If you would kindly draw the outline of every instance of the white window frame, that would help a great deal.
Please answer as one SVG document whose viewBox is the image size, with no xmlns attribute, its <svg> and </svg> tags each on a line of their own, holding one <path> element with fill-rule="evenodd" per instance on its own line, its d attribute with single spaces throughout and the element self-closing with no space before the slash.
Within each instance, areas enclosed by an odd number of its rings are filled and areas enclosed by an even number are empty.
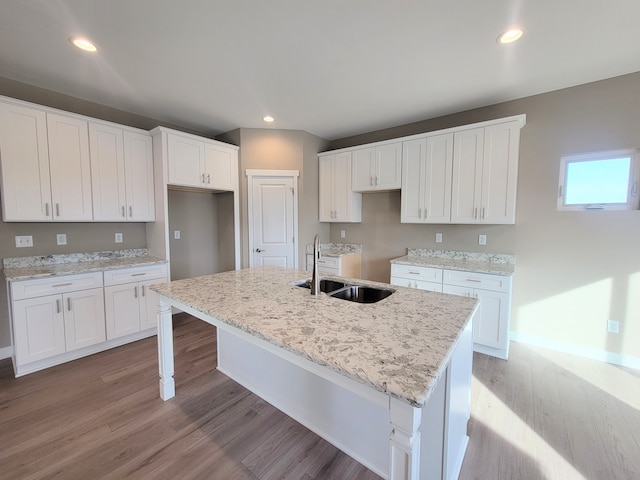
<svg viewBox="0 0 640 480">
<path fill-rule="evenodd" d="M 565 156 L 561 157 L 559 176 L 559 183 L 557 205 L 557 211 L 611 210 L 633 210 L 639 208 L 638 202 L 639 194 L 638 190 L 640 179 L 640 168 L 638 164 L 640 160 L 640 154 L 638 154 L 638 149 L 627 149 L 625 150 L 607 151 Z M 567 174 L 567 166 L 572 163 L 585 161 L 604 160 L 631 156 L 627 202 L 623 203 L 606 203 L 578 204 L 566 205 L 565 201 Z"/>
</svg>

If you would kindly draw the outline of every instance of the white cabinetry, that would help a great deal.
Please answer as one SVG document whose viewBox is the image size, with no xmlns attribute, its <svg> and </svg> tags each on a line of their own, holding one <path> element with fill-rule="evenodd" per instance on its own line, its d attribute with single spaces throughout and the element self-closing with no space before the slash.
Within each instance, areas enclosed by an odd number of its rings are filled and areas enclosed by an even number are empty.
<svg viewBox="0 0 640 480">
<path fill-rule="evenodd" d="M 155 220 L 152 143 L 150 135 L 145 132 L 137 132 L 106 124 L 90 122 L 89 127 L 93 205 L 93 220 L 98 221 L 151 221 Z"/>
<path fill-rule="evenodd" d="M 85 347 L 91 346 L 105 341 L 104 295 L 102 285 L 102 274 L 98 272 L 85 274 L 51 277 L 40 279 L 12 282 L 10 288 L 11 298 L 12 324 L 14 343 L 14 364 L 18 375 L 22 370 L 31 371 L 58 363 L 54 361 L 48 364 L 47 359 Z M 42 362 L 34 366 L 33 362 Z"/>
<path fill-rule="evenodd" d="M 438 268 L 424 267 L 415 267 L 410 265 L 396 264 L 391 264 L 391 284 L 401 286 L 437 292 L 442 292 L 442 269 Z"/>
<path fill-rule="evenodd" d="M 91 165 L 88 138 L 88 125 L 86 120 L 69 116 L 47 113 L 47 126 L 53 212 L 53 221 L 91 221 L 93 217 L 91 191 Z"/>
<path fill-rule="evenodd" d="M 106 324 L 107 337 L 109 340 L 128 335 L 155 327 L 157 310 L 156 294 L 149 289 L 150 285 L 167 282 L 167 270 L 166 265 L 158 265 L 154 266 L 130 268 L 117 270 L 104 271 Z"/>
<path fill-rule="evenodd" d="M 225 190 L 232 191 L 236 189 L 237 181 L 237 150 L 232 148 L 228 149 L 215 143 L 209 143 L 201 139 L 175 133 L 167 133 L 168 165 L 168 184 L 180 186 L 219 190 Z"/>
<path fill-rule="evenodd" d="M 359 149 L 353 151 L 352 166 L 352 190 L 361 192 L 400 189 L 402 176 L 401 172 L 402 166 L 402 142 L 394 143 Z"/>
<path fill-rule="evenodd" d="M 512 121 L 454 133 L 454 149 L 451 218 L 451 223 L 470 223 L 511 224 L 515 223 L 515 213 L 519 140 L 520 121 Z"/>
<path fill-rule="evenodd" d="M 512 276 L 507 276 L 449 270 L 443 270 L 443 292 L 452 294 L 477 298 L 481 300 L 480 310 L 475 318 L 473 331 L 474 345 L 474 350 L 483 353 L 506 359 L 508 355 L 509 345 L 509 326 Z"/>
<path fill-rule="evenodd" d="M 319 222 L 361 222 L 361 213 L 362 197 L 360 193 L 353 192 L 351 186 L 351 151 L 336 154 L 319 156 Z"/>
<path fill-rule="evenodd" d="M 0 103 L 0 152 L 2 164 L 2 187 L 3 217 L 5 221 L 92 221 L 91 179 L 87 121 L 78 118 L 50 113 L 38 109 L 11 103 Z"/>
<path fill-rule="evenodd" d="M 361 253 L 351 253 L 353 254 L 338 256 L 326 256 L 322 255 L 318 262 L 317 272 L 321 275 L 330 275 L 347 277 L 352 278 L 360 278 L 361 274 Z M 309 272 L 313 270 L 313 254 L 306 253 L 306 268 Z"/>
<path fill-rule="evenodd" d="M 451 219 L 451 186 L 453 155 L 453 133 L 438 135 L 403 142 L 401 206 L 401 223 L 449 223 Z"/>
</svg>

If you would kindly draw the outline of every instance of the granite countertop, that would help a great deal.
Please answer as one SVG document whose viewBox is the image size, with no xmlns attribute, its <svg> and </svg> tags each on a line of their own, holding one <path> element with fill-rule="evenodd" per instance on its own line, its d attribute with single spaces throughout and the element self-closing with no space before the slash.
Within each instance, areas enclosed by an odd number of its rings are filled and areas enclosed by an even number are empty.
<svg viewBox="0 0 640 480">
<path fill-rule="evenodd" d="M 293 285 L 308 278 L 308 272 L 271 266 L 227 272 L 151 286 L 156 292 L 214 318 L 380 391 L 387 393 L 412 405 L 422 406 L 428 401 L 433 387 L 444 371 L 461 332 L 477 308 L 477 300 L 367 281 L 347 279 L 349 283 L 373 285 L 395 289 L 395 293 L 375 304 L 359 304 L 322 295 L 317 297 L 311 296 L 309 290 Z"/>
<path fill-rule="evenodd" d="M 438 268 L 499 275 L 513 275 L 515 268 L 515 256 L 511 255 L 490 254 L 465 252 L 433 250 L 427 249 L 410 249 L 408 251 L 408 255 L 391 260 L 391 263 L 409 265 Z"/>
<path fill-rule="evenodd" d="M 327 243 L 319 244 L 321 256 L 338 257 L 355 254 L 361 254 L 362 250 L 362 245 L 358 244 Z M 313 254 L 313 245 L 306 245 L 306 254 Z"/>
<path fill-rule="evenodd" d="M 118 251 L 75 254 L 53 255 L 30 257 L 4 258 L 3 263 L 3 275 L 7 281 L 19 281 L 61 275 L 67 275 L 156 264 L 165 264 L 167 260 L 149 256 L 146 249 L 131 249 Z"/>
</svg>

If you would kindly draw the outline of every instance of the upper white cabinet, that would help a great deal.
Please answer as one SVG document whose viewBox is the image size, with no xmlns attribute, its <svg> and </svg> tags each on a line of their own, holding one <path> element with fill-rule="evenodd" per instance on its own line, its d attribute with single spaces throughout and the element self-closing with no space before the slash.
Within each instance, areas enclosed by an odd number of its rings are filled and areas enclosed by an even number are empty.
<svg viewBox="0 0 640 480">
<path fill-rule="evenodd" d="M 144 132 L 131 131 L 112 125 L 90 122 L 89 127 L 93 205 L 93 217 L 95 221 L 151 221 L 155 220 L 153 162 L 152 143 L 150 135 Z"/>
<path fill-rule="evenodd" d="M 51 193 L 46 117 L 45 112 L 37 109 L 0 102 L 0 151 L 2 182 L 2 212 L 4 221 L 32 221 L 36 222 L 52 220 Z"/>
<path fill-rule="evenodd" d="M 190 136 L 182 135 L 175 133 L 167 133 L 168 183 L 172 185 L 218 190 L 234 191 L 237 187 L 237 150 L 219 145 L 219 142 L 212 143 Z"/>
<path fill-rule="evenodd" d="M 353 192 L 351 186 L 352 160 L 350 151 L 335 154 L 319 156 L 319 222 L 361 222 L 361 194 Z"/>
<path fill-rule="evenodd" d="M 451 215 L 451 223 L 468 223 L 511 224 L 515 223 L 515 214 L 519 142 L 519 131 L 522 125 L 522 121 L 512 121 L 454 133 L 454 152 Z"/>
<path fill-rule="evenodd" d="M 451 219 L 451 186 L 453 155 L 453 133 L 437 135 L 403 142 L 403 150 L 401 204 L 401 223 L 449 223 Z"/>
<path fill-rule="evenodd" d="M 352 153 L 352 190 L 360 192 L 389 190 L 401 188 L 402 170 L 402 142 L 388 144 L 354 150 Z"/>
<path fill-rule="evenodd" d="M 88 137 L 88 124 L 86 120 L 57 114 L 47 113 L 47 125 L 53 213 L 53 221 L 88 221 L 93 220 L 91 184 L 91 164 Z"/>
</svg>

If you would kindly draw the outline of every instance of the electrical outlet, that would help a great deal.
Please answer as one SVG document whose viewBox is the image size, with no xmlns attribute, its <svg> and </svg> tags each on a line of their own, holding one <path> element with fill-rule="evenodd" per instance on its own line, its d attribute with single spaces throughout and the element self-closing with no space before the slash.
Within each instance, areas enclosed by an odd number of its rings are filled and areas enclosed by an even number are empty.
<svg viewBox="0 0 640 480">
<path fill-rule="evenodd" d="M 346 232 L 345 230 L 341 230 L 340 233 L 340 237 L 344 239 L 345 237 L 346 239 Z"/>
<path fill-rule="evenodd" d="M 123 234 L 121 233 L 115 233 L 115 243 L 123 243 Z"/>
<path fill-rule="evenodd" d="M 613 320 L 608 320 L 608 324 L 607 326 L 608 332 L 613 333 L 619 333 L 619 321 Z"/>
<path fill-rule="evenodd" d="M 18 248 L 33 247 L 33 240 L 32 236 L 28 235 L 30 236 L 15 236 L 15 241 L 17 249 Z"/>
<path fill-rule="evenodd" d="M 438 243 L 442 243 L 443 239 L 442 233 L 436 233 L 435 236 L 435 242 Z"/>
<path fill-rule="evenodd" d="M 480 236 L 479 234 L 478 241 L 479 245 L 486 245 L 486 235 L 482 234 Z"/>
<path fill-rule="evenodd" d="M 174 233 L 174 239 L 179 240 L 181 237 L 181 231 L 179 230 L 175 230 Z"/>
<path fill-rule="evenodd" d="M 66 234 L 58 234 L 57 233 L 56 238 L 57 245 L 67 245 L 67 238 Z"/>
</svg>

